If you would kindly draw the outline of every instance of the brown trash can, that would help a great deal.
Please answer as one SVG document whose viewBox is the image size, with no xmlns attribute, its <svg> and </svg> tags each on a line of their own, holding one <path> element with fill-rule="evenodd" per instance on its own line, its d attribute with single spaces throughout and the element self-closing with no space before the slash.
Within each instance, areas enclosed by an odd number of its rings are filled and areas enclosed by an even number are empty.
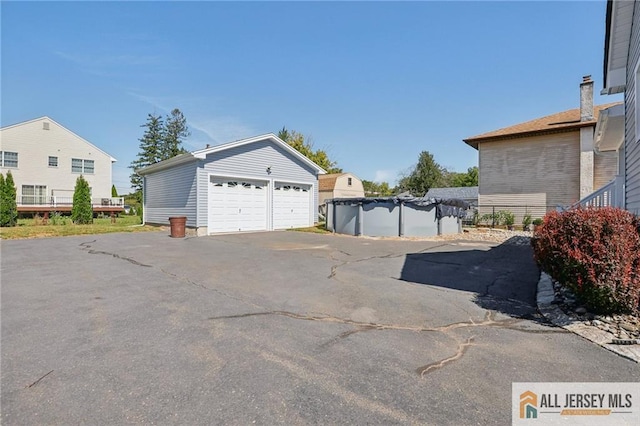
<svg viewBox="0 0 640 426">
<path fill-rule="evenodd" d="M 170 225 L 170 237 L 177 238 L 185 238 L 185 226 L 187 218 L 185 217 L 169 217 Z"/>
</svg>

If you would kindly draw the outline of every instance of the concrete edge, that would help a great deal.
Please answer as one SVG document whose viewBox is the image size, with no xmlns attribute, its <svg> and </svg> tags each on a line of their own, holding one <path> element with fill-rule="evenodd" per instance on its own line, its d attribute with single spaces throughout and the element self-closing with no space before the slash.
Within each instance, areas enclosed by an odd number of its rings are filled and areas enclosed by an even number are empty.
<svg viewBox="0 0 640 426">
<path fill-rule="evenodd" d="M 590 325 L 585 321 L 581 321 L 573 320 L 567 315 L 557 306 L 552 303 L 555 297 L 552 280 L 550 276 L 544 272 L 541 273 L 537 289 L 537 306 L 540 313 L 555 326 L 561 327 L 590 341 L 595 343 L 608 350 L 633 361 L 640 363 L 640 345 L 614 345 L 610 343 L 614 337 L 612 334 L 598 328 Z"/>
</svg>

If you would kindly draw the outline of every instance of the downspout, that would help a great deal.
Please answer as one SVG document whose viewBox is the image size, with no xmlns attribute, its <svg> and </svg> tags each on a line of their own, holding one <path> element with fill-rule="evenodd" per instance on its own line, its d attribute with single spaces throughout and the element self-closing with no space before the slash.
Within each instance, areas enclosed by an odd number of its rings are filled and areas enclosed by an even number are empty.
<svg viewBox="0 0 640 426">
<path fill-rule="evenodd" d="M 142 195 L 142 199 L 143 213 L 141 226 L 144 226 L 146 222 L 146 216 L 147 212 L 146 205 L 145 201 L 146 201 L 145 195 L 146 181 L 146 174 L 143 178 Z"/>
</svg>

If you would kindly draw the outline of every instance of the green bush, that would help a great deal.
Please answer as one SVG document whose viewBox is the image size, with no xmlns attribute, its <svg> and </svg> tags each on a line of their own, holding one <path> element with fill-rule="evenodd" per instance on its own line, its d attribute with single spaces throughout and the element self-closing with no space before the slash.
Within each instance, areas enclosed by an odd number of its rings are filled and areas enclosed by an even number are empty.
<svg viewBox="0 0 640 426">
<path fill-rule="evenodd" d="M 77 178 L 74 190 L 72 212 L 71 217 L 74 223 L 79 224 L 91 224 L 93 221 L 93 214 L 91 198 L 91 193 L 89 185 L 82 175 Z"/>
<path fill-rule="evenodd" d="M 498 212 L 499 216 L 500 217 L 503 224 L 509 226 L 513 226 L 515 222 L 515 217 L 514 213 L 508 210 L 502 210 Z"/>
<path fill-rule="evenodd" d="M 543 219 L 541 218 L 537 218 L 532 221 L 532 225 L 539 226 L 543 224 Z"/>
<path fill-rule="evenodd" d="M 16 197 L 16 190 L 14 181 L 11 172 L 7 171 L 6 179 L 0 172 L 0 227 L 11 227 L 16 226 L 18 217 Z"/>
<path fill-rule="evenodd" d="M 528 213 L 527 213 L 523 216 L 522 223 L 523 229 L 525 229 L 526 230 L 532 222 L 532 215 Z"/>
<path fill-rule="evenodd" d="M 581 301 L 590 307 L 593 311 L 601 313 L 626 312 L 640 312 L 640 236 L 639 232 L 640 222 L 630 212 L 613 208 L 600 209 L 575 209 L 563 212 L 549 212 L 532 240 L 535 258 L 540 267 L 548 273 L 562 285 L 571 289 Z"/>
<path fill-rule="evenodd" d="M 49 223 L 52 225 L 66 225 L 70 219 L 66 216 L 65 216 L 58 212 L 52 211 L 54 212 L 50 212 L 49 219 Z"/>
</svg>

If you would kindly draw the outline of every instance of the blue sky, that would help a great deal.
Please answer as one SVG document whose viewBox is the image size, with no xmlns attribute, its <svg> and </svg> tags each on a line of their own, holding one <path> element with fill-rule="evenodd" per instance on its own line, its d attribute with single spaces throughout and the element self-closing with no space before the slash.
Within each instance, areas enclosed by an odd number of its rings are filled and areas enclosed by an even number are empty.
<svg viewBox="0 0 640 426">
<path fill-rule="evenodd" d="M 113 180 L 120 192 L 129 192 L 129 165 L 136 157 L 148 112 L 166 114 L 173 108 L 181 108 L 193 133 L 183 145 L 189 150 L 288 128 L 310 136 L 316 148 L 326 149 L 339 166 L 363 179 L 395 183 L 399 173 L 411 168 L 422 150 L 430 151 L 441 165 L 458 172 L 477 164 L 477 152 L 462 142 L 464 138 L 579 106 L 579 85 L 583 75 L 591 74 L 595 80 L 596 104 L 621 100 L 615 96 L 601 97 L 606 1 L 575 2 L 435 2 L 2 2 L 1 125 L 5 126 L 47 115 L 115 157 Z"/>
</svg>

